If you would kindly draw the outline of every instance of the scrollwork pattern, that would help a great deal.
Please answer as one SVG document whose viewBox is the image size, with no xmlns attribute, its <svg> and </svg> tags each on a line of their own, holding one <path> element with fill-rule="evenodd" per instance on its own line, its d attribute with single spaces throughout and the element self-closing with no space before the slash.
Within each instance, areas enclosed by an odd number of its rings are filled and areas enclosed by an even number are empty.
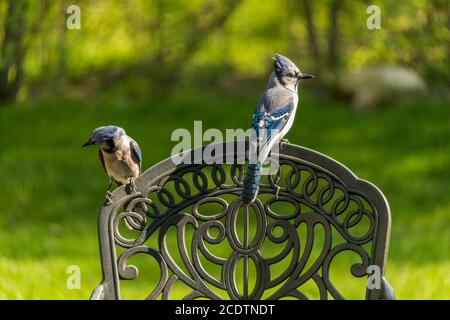
<svg viewBox="0 0 450 320">
<path fill-rule="evenodd" d="M 145 254 L 154 259 L 159 267 L 160 280 L 146 298 L 153 299 L 168 299 L 174 286 L 179 282 L 193 289 L 182 297 L 188 299 L 206 298 L 211 299 L 277 299 L 289 297 L 297 299 L 308 299 L 308 294 L 302 291 L 302 285 L 309 281 L 314 283 L 321 299 L 329 298 L 340 299 L 344 297 L 332 280 L 330 272 L 335 257 L 346 251 L 352 252 L 359 257 L 360 262 L 352 264 L 350 271 L 354 277 L 364 277 L 370 258 L 378 216 L 375 208 L 365 196 L 348 188 L 343 181 L 327 171 L 299 159 L 294 159 L 281 156 L 278 173 L 268 177 L 261 185 L 258 197 L 250 206 L 244 207 L 240 200 L 244 166 L 236 164 L 227 165 L 211 164 L 186 165 L 162 177 L 147 190 L 143 190 L 115 212 L 113 222 L 114 245 L 122 251 L 117 260 L 117 269 L 121 281 L 133 280 L 139 276 L 138 267 L 128 264 L 130 256 Z M 168 231 L 171 227 L 176 229 L 176 246 L 168 244 Z M 213 274 L 206 265 L 205 261 L 219 269 L 220 273 Z M 156 243 L 148 244 L 148 239 L 153 236 L 157 238 Z M 275 273 L 275 267 L 281 264 L 284 269 Z M 263 250 L 267 244 L 277 250 Z M 321 235 L 320 246 L 316 240 L 317 234 Z M 186 231 L 189 226 L 193 231 L 192 235 Z M 174 256 L 181 257 L 181 266 Z"/>
</svg>

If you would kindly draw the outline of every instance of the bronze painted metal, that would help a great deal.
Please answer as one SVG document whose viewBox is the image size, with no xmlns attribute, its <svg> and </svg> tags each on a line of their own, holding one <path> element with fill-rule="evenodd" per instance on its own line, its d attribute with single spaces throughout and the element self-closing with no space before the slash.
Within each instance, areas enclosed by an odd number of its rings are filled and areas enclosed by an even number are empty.
<svg viewBox="0 0 450 320">
<path fill-rule="evenodd" d="M 243 159 L 248 146 L 246 142 L 227 142 L 218 145 L 224 152 L 223 156 L 198 159 L 202 149 L 188 151 L 184 155 L 185 159 L 193 160 L 198 164 L 175 165 L 170 158 L 157 164 L 143 173 L 136 181 L 137 193 L 123 187 L 116 189 L 111 197 L 112 203 L 105 204 L 100 212 L 98 225 L 103 278 L 90 299 L 121 299 L 121 285 L 128 281 L 139 281 L 144 276 L 131 261 L 135 256 L 144 256 L 153 262 L 154 273 L 159 275 L 159 280 L 141 296 L 147 299 L 169 299 L 174 286 L 182 282 L 189 289 L 182 299 L 279 299 L 284 298 L 309 299 L 312 286 L 317 293 L 315 297 L 322 299 L 342 299 L 346 297 L 333 280 L 333 263 L 339 256 L 351 253 L 354 260 L 347 270 L 337 270 L 348 277 L 367 279 L 368 266 L 377 266 L 381 272 L 381 286 L 366 289 L 362 299 L 394 299 L 391 287 L 384 277 L 390 232 L 390 213 L 387 201 L 379 189 L 371 183 L 358 179 L 347 167 L 322 154 L 296 145 L 282 144 L 279 156 L 281 166 L 277 173 L 263 180 L 256 202 L 244 207 L 240 199 L 244 166 L 238 161 Z M 224 164 L 224 158 L 236 160 L 234 164 Z M 302 290 L 307 283 L 310 289 Z M 124 228 L 126 220 L 128 226 L 131 230 Z"/>
</svg>

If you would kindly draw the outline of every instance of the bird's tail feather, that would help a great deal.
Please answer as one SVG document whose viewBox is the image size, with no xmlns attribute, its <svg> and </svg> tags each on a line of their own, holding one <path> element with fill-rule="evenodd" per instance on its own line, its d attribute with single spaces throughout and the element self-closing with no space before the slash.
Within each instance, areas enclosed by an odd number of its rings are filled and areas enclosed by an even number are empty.
<svg viewBox="0 0 450 320">
<path fill-rule="evenodd" d="M 261 172 L 262 164 L 258 163 L 254 164 L 248 164 L 245 174 L 244 181 L 243 180 L 242 202 L 245 204 L 249 204 L 253 202 L 256 197 L 258 190 L 262 174 Z"/>
</svg>

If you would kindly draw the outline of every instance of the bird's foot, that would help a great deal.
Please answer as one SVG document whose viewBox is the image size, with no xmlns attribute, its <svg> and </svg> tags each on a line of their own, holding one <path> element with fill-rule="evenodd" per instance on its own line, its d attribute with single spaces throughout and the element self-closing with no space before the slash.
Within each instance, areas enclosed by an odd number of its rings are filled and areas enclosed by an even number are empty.
<svg viewBox="0 0 450 320">
<path fill-rule="evenodd" d="M 131 192 L 137 193 L 137 189 L 134 179 L 130 179 L 130 183 L 127 186 Z"/>
<path fill-rule="evenodd" d="M 113 202 L 111 198 L 112 197 L 112 193 L 108 190 L 105 197 L 105 201 L 104 205 L 111 205 Z"/>
<path fill-rule="evenodd" d="M 290 143 L 288 139 L 284 138 L 281 138 L 279 143 L 282 149 L 284 144 L 288 144 Z"/>
</svg>

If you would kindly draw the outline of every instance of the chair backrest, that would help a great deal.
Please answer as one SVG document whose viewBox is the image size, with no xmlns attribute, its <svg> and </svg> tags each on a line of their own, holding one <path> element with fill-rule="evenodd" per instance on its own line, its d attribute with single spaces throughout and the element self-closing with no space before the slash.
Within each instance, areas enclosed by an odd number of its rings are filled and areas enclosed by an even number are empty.
<svg viewBox="0 0 450 320">
<path fill-rule="evenodd" d="M 98 224 L 103 280 L 93 293 L 91 299 L 124 299 L 124 286 L 141 281 L 145 284 L 129 286 L 130 297 L 153 299 L 195 299 L 199 298 L 218 299 L 304 299 L 309 298 L 330 299 L 357 298 L 376 299 L 389 298 L 383 275 L 385 267 L 390 231 L 390 214 L 387 202 L 380 190 L 371 183 L 359 179 L 342 164 L 322 154 L 296 145 L 283 144 L 278 155 L 280 166 L 277 173 L 263 178 L 256 201 L 248 206 L 243 206 L 240 198 L 245 167 L 242 163 L 248 147 L 246 142 L 227 142 L 214 145 L 223 151 L 223 156 L 215 156 L 210 146 L 188 151 L 182 155 L 190 164 L 175 164 L 171 157 L 146 170 L 136 181 L 137 192 L 122 186 L 114 191 L 111 203 L 105 203 L 100 213 Z M 222 163 L 233 158 L 233 163 Z"/>
</svg>

